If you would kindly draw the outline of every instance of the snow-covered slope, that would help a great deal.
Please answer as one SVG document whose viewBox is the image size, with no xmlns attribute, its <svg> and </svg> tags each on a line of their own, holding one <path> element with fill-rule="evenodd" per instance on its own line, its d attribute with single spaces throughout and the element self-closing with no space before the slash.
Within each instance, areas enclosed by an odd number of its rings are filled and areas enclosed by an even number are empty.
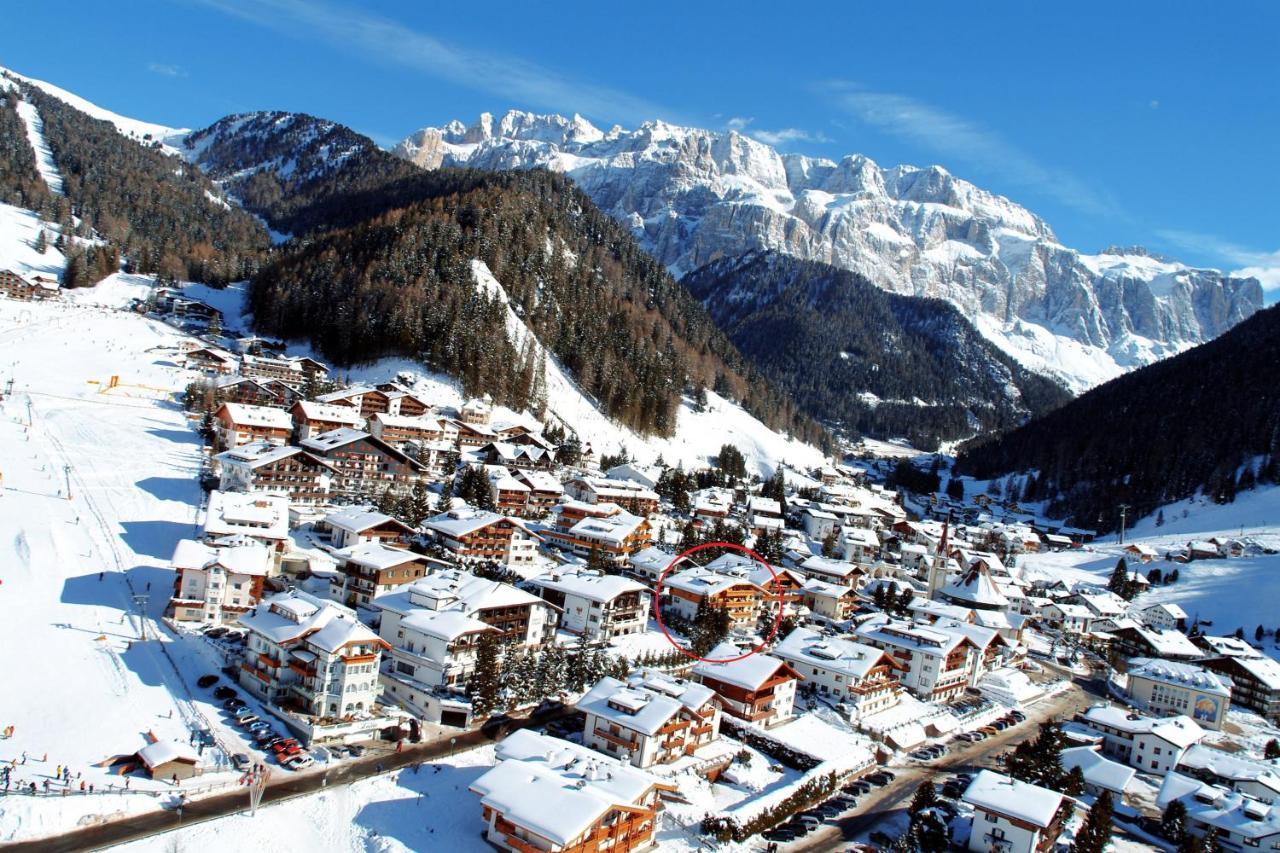
<svg viewBox="0 0 1280 853">
<path fill-rule="evenodd" d="M 678 411 L 676 434 L 669 438 L 645 438 L 608 419 L 561 366 L 553 355 L 545 350 L 525 324 L 508 304 L 506 325 L 509 338 L 519 351 L 529 344 L 536 364 L 545 360 L 544 386 L 547 410 L 554 418 L 572 429 L 599 453 L 616 453 L 623 451 L 642 462 L 652 462 L 660 456 L 669 464 L 692 468 L 703 467 L 718 454 L 722 444 L 732 443 L 742 451 L 750 469 L 767 478 L 782 461 L 796 468 L 818 467 L 824 462 L 820 450 L 772 431 L 737 405 L 710 391 L 706 408 L 699 412 L 689 399 L 683 400 Z M 477 287 L 506 301 L 506 291 L 483 262 L 475 259 L 471 265 Z"/>
<path fill-rule="evenodd" d="M 0 67 L 0 74 L 7 74 L 28 84 L 38 87 L 50 95 L 87 114 L 93 118 L 110 122 L 122 134 L 140 142 L 158 142 L 168 153 L 178 153 L 182 140 L 189 131 L 126 117 L 105 109 L 73 93 L 47 82 L 28 77 L 6 68 Z"/>
<path fill-rule="evenodd" d="M 1109 250 L 1093 257 L 1061 245 L 1046 222 L 1024 208 L 935 167 L 882 167 L 862 155 L 851 155 L 838 162 L 779 152 L 736 131 L 721 133 L 648 121 L 637 129 L 602 132 L 580 117 L 542 116 L 511 111 L 497 121 L 487 114 L 469 128 L 458 122 L 418 131 L 395 147 L 395 153 L 429 169 L 457 164 L 490 169 L 543 167 L 568 173 L 602 209 L 631 226 L 643 245 L 679 275 L 720 258 L 763 248 L 848 268 L 897 293 L 947 298 L 980 322 L 983 332 L 1033 369 L 1046 369 L 1045 351 L 1078 345 L 1085 364 L 1072 361 L 1051 371 L 1078 390 L 1221 333 L 1262 306 L 1260 283 L 1153 259 L 1140 250 Z"/>
<path fill-rule="evenodd" d="M 52 245 L 57 233 L 57 226 L 41 221 L 34 212 L 22 208 L 0 203 L 0 270 L 10 270 L 24 276 L 42 275 L 54 279 L 60 279 L 66 263 L 65 256 Z M 41 254 L 34 249 L 40 230 L 46 230 L 47 244 L 45 252 Z"/>
<path fill-rule="evenodd" d="M 43 121 L 36 107 L 25 100 L 18 102 L 17 111 L 26 125 L 27 137 L 35 156 L 38 171 L 50 190 L 57 194 L 65 194 L 62 177 L 58 170 L 51 151 L 43 132 Z"/>
</svg>

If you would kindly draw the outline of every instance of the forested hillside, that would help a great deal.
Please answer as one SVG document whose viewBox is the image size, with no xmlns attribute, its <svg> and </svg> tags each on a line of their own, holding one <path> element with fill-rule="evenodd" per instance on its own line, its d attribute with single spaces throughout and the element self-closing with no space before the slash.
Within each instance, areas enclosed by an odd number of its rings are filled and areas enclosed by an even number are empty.
<svg viewBox="0 0 1280 853">
<path fill-rule="evenodd" d="M 976 440 L 958 457 L 957 471 L 983 478 L 1024 471 L 1039 471 L 1029 498 L 1052 500 L 1051 511 L 1068 513 L 1079 524 L 1110 529 L 1116 525 L 1118 503 L 1131 505 L 1130 517 L 1148 514 L 1163 504 L 1189 497 L 1201 488 L 1216 501 L 1225 502 L 1261 481 L 1280 482 L 1280 306 L 1261 311 L 1213 341 L 1104 384 L 1067 405 L 1002 436 Z"/>
<path fill-rule="evenodd" d="M 121 135 L 111 123 L 92 118 L 33 86 L 21 85 L 22 95 L 39 110 L 47 141 L 64 183 L 66 196 L 41 204 L 40 213 L 62 224 L 63 233 L 84 237 L 97 236 L 102 242 L 87 248 L 80 246 L 69 249 L 66 286 L 87 285 L 117 269 L 122 255 L 129 270 L 217 284 L 248 277 L 255 271 L 269 242 L 264 228 L 246 212 L 217 198 L 217 187 L 199 171 L 180 160 Z"/>
<path fill-rule="evenodd" d="M 686 276 L 683 283 L 703 302 L 714 319 L 746 356 L 816 419 L 876 438 L 905 437 L 921 448 L 933 449 L 939 441 L 971 437 L 975 432 L 1011 428 L 1031 414 L 1046 412 L 1071 398 L 1067 391 L 1048 379 L 1028 371 L 981 336 L 950 302 L 890 294 L 850 271 L 769 252 L 752 252 L 740 258 L 714 262 Z"/>
<path fill-rule="evenodd" d="M 52 195 L 38 172 L 34 153 L 27 138 L 24 122 L 17 112 L 19 95 L 15 88 L 0 94 L 0 202 L 40 212 L 48 218 L 54 218 L 56 214 Z"/>
<path fill-rule="evenodd" d="M 468 391 L 486 391 L 517 409 L 536 402 L 537 363 L 508 342 L 502 303 L 478 290 L 470 266 L 474 258 L 484 262 L 504 287 L 517 314 L 606 413 L 641 433 L 671 434 L 682 394 L 714 387 L 769 425 L 810 441 L 826 441 L 825 432 L 751 367 L 693 297 L 636 244 L 627 230 L 599 211 L 566 177 L 543 172 L 507 173 L 455 170 L 424 171 L 383 152 L 359 134 L 315 118 L 275 113 L 233 117 L 191 136 L 197 160 L 214 175 L 223 175 L 236 198 L 278 230 L 294 234 L 253 281 L 250 305 L 263 333 L 309 340 L 334 362 L 349 364 L 392 355 L 413 357 L 462 379 Z"/>
</svg>

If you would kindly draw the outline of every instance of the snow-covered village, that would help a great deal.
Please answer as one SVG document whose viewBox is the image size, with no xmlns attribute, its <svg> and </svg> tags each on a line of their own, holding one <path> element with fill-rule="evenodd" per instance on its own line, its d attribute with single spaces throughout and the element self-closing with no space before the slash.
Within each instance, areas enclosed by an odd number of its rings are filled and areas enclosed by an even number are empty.
<svg viewBox="0 0 1280 853">
<path fill-rule="evenodd" d="M 799 187 L 835 162 L 777 153 L 772 136 L 652 123 L 602 134 L 585 117 L 516 113 L 424 128 L 394 147 L 306 113 L 241 113 L 194 131 L 125 117 L 59 85 L 0 68 L 0 849 L 16 851 L 510 851 L 514 853 L 870 851 L 1009 853 L 1200 853 L 1280 847 L 1280 400 L 1254 367 L 1280 360 L 1280 309 L 1263 307 L 1268 277 L 1192 267 L 1125 248 L 1088 256 L 1066 248 L 1026 209 L 942 172 L 945 188 L 879 186 L 865 246 L 806 219 L 805 204 L 852 210 L 871 192 Z M 1101 305 L 1119 281 L 1184 326 L 1166 335 L 1135 316 L 1102 344 L 1063 321 L 981 314 L 962 288 L 1005 285 L 975 253 L 990 249 L 1014 288 L 1030 274 L 1011 246 L 1069 257 L 1100 325 L 1133 308 Z M 746 319 L 799 280 L 894 292 L 893 259 L 867 260 L 884 242 L 921 276 L 950 276 L 948 289 L 816 309 L 825 318 Z M 809 257 L 785 236 L 776 244 L 722 210 L 733 205 L 803 222 L 832 250 Z M 1231 304 L 1188 331 L 1189 307 Z M 765 352 L 734 333 L 748 322 L 751 335 L 779 335 Z M 794 345 L 802 366 L 771 352 Z"/>
</svg>

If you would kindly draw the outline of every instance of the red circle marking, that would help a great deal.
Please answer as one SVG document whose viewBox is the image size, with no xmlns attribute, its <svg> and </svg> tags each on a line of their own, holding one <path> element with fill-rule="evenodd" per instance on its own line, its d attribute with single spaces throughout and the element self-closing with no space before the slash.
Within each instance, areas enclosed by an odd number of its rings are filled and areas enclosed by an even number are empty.
<svg viewBox="0 0 1280 853">
<path fill-rule="evenodd" d="M 742 552 L 761 564 L 770 572 L 772 579 L 776 582 L 778 577 L 776 572 L 770 564 L 754 551 L 738 544 L 726 542 L 711 542 L 695 546 L 676 556 L 660 575 L 654 591 L 654 615 L 662 633 L 669 643 L 685 656 L 694 660 L 709 663 L 729 663 L 747 658 L 759 652 L 775 638 L 780 628 L 784 603 L 783 595 L 780 587 L 777 594 L 778 608 L 771 631 L 760 643 L 745 653 L 735 657 L 716 659 L 701 657 L 684 648 L 673 638 L 664 624 L 658 604 L 663 583 L 667 575 L 679 562 L 695 552 L 712 547 L 725 548 Z"/>
</svg>

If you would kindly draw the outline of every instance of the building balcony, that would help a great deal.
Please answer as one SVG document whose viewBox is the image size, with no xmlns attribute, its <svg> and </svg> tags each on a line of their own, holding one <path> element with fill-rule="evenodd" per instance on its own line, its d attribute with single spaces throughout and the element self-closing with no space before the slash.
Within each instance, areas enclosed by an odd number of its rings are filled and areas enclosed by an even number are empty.
<svg viewBox="0 0 1280 853">
<path fill-rule="evenodd" d="M 625 738 L 619 735 L 615 735 L 608 731 L 597 727 L 594 731 L 595 735 L 605 740 L 630 750 L 638 749 L 639 744 L 636 740 Z"/>
</svg>

